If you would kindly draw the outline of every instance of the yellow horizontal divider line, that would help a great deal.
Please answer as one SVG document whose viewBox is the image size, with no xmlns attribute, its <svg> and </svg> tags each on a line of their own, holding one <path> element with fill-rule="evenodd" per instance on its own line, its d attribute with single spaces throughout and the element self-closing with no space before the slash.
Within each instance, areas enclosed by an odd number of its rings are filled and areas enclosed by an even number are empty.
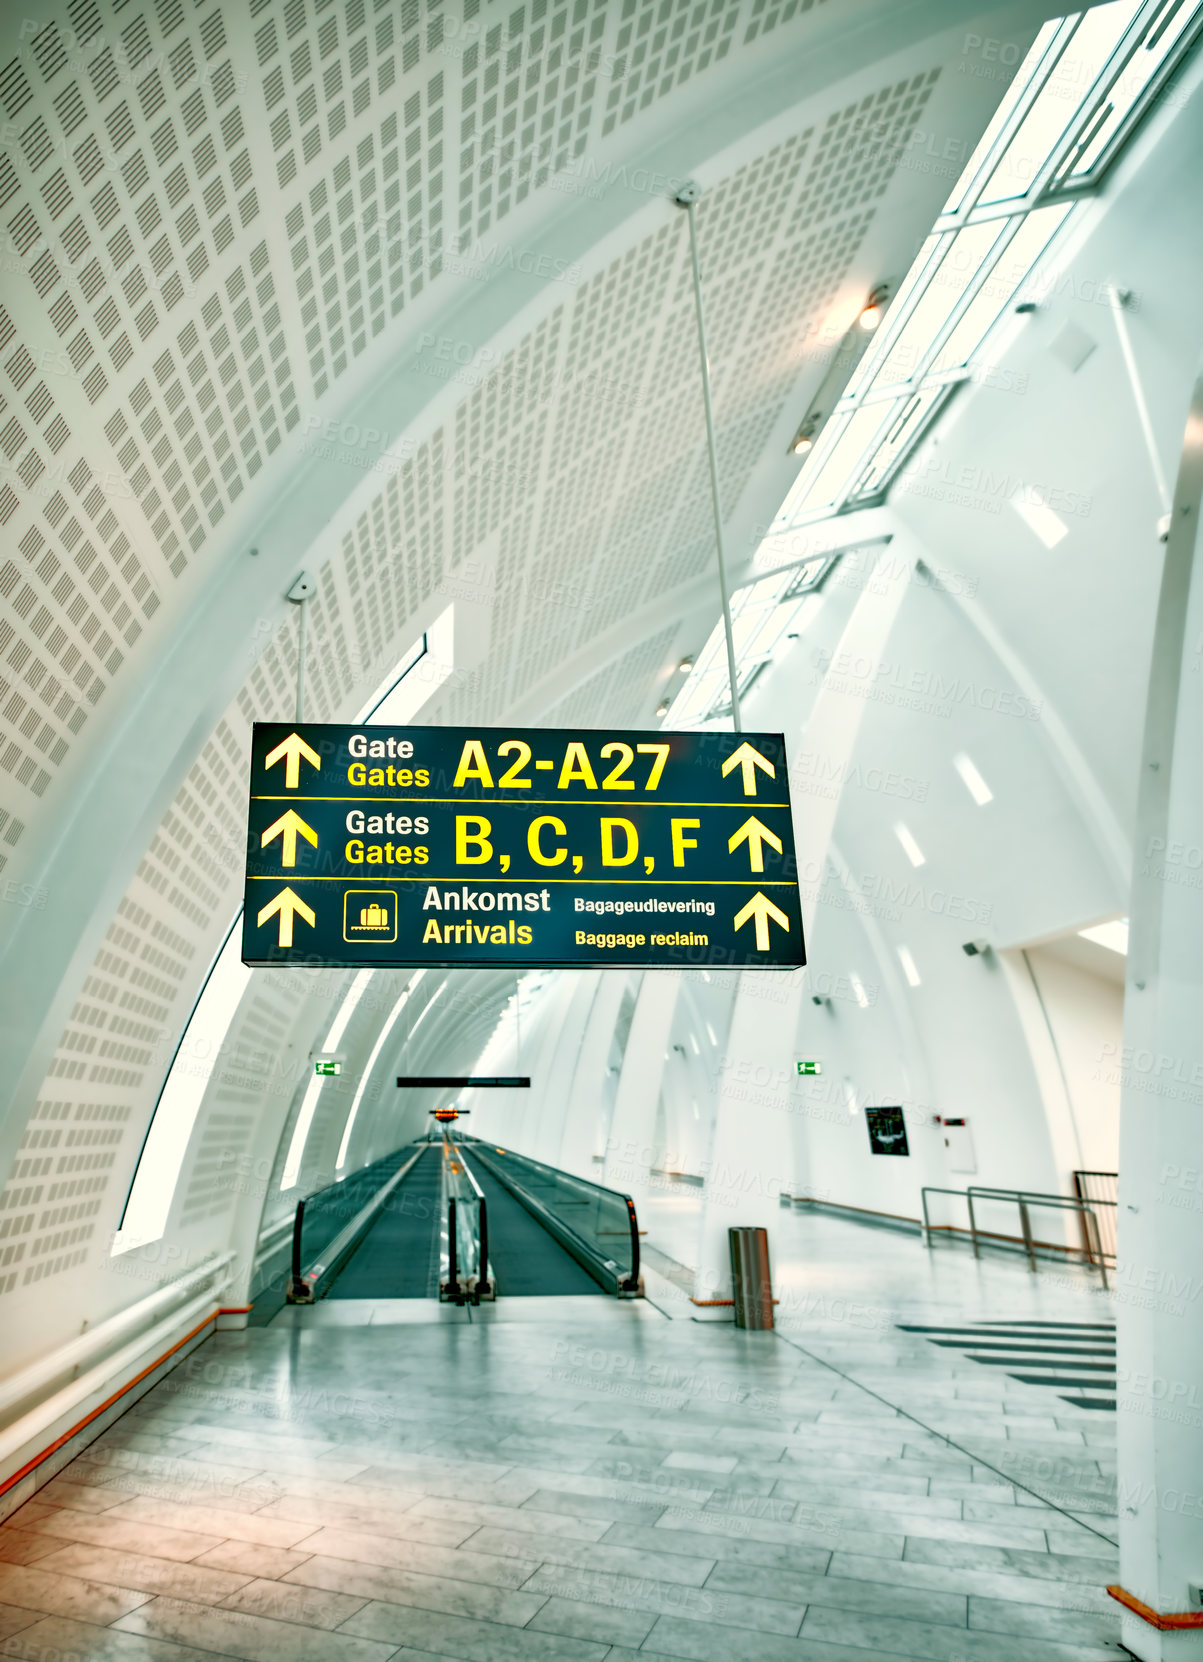
<svg viewBox="0 0 1203 1662">
<path fill-rule="evenodd" d="M 527 878 L 504 876 L 469 876 L 439 877 L 424 873 L 419 876 L 389 876 L 387 881 L 372 881 L 366 886 L 378 888 L 386 887 L 395 882 L 460 885 L 490 883 L 509 886 L 519 883 L 528 885 L 553 883 L 664 887 L 669 886 L 734 886 L 743 888 L 796 887 L 789 879 L 763 879 L 757 876 L 744 879 L 719 880 L 659 879 L 652 875 L 639 879 L 584 878 L 579 876 L 557 878 L 538 876 Z M 339 876 L 309 876 L 285 870 L 277 874 L 246 874 L 246 881 L 311 883 L 316 882 L 350 882 L 362 884 L 373 875 L 383 876 L 397 868 L 373 867 L 373 871 Z"/>
<path fill-rule="evenodd" d="M 393 797 L 335 796 L 301 795 L 297 792 L 279 795 L 257 794 L 251 796 L 252 801 L 292 803 L 309 802 L 349 802 L 358 804 L 366 809 L 368 804 L 400 803 L 412 808 L 433 805 L 451 805 L 474 808 L 485 807 L 582 806 L 604 808 L 636 807 L 693 808 L 729 808 L 733 810 L 771 808 L 789 809 L 790 802 L 770 802 L 755 798 L 732 802 L 696 801 L 674 801 L 652 798 L 601 799 L 593 797 L 587 799 L 483 798 L 439 798 L 399 796 Z"/>
</svg>

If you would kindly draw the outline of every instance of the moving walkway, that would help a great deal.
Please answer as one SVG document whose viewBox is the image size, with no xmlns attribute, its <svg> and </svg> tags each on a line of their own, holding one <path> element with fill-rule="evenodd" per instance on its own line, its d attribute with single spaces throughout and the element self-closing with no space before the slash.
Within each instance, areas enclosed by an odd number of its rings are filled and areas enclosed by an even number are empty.
<svg viewBox="0 0 1203 1662">
<path fill-rule="evenodd" d="M 439 1298 L 459 1304 L 522 1296 L 639 1295 L 639 1234 L 631 1198 L 487 1142 L 446 1134 L 403 1147 L 339 1183 L 307 1196 L 297 1205 L 290 1245 L 291 1263 L 285 1296 L 290 1304 L 309 1304 L 321 1299 L 364 1300 Z"/>
</svg>

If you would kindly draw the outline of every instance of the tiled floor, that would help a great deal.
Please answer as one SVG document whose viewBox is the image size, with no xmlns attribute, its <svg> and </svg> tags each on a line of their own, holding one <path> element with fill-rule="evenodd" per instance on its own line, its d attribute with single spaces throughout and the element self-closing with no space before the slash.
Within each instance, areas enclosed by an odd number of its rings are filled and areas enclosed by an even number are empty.
<svg viewBox="0 0 1203 1662">
<path fill-rule="evenodd" d="M 985 1260 L 829 1219 L 784 1215 L 773 1223 L 781 1301 L 777 1333 L 746 1333 L 700 1320 L 672 1279 L 649 1270 L 649 1302 L 519 1300 L 458 1319 L 348 1326 L 289 1320 L 212 1340 L 0 1529 L 0 1655 L 55 1662 L 68 1658 L 348 1662 L 436 1656 L 474 1662 L 613 1662 L 689 1657 L 697 1662 L 866 1662 L 873 1657 L 949 1662 L 1065 1662 L 1118 1656 L 1116 1609 L 1103 1589 L 1114 1578 L 1113 1415 L 1080 1409 L 896 1326 L 980 1319 L 1106 1321 L 1114 1309 L 1078 1271 L 1031 1276 L 1020 1262 Z M 650 1238 L 685 1256 L 687 1231 L 658 1230 L 653 1212 Z"/>
</svg>

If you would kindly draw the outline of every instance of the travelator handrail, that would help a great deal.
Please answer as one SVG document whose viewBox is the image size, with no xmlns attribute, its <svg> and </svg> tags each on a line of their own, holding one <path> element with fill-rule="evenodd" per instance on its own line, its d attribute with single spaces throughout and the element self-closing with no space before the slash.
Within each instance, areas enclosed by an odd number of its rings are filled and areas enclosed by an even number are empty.
<svg viewBox="0 0 1203 1662">
<path fill-rule="evenodd" d="M 1036 1246 L 1031 1230 L 1030 1208 L 1073 1211 L 1093 1225 L 1095 1243 L 1082 1248 L 1072 1247 L 1056 1248 L 1066 1252 L 1080 1252 L 1092 1268 L 1097 1263 L 1105 1290 L 1109 1286 L 1097 1214 L 1091 1204 L 1078 1198 L 1050 1194 L 1043 1192 L 972 1185 L 963 1190 L 927 1185 L 921 1191 L 924 1244 L 930 1249 L 933 1226 L 930 1221 L 927 1196 L 933 1193 L 956 1195 L 966 1201 L 974 1256 L 980 1258 L 980 1237 L 992 1233 L 979 1229 L 975 1209 L 975 1200 L 995 1200 L 1015 1203 L 1018 1207 L 1024 1247 L 1033 1273 L 1038 1269 Z"/>
<path fill-rule="evenodd" d="M 487 1201 L 460 1148 L 444 1136 L 444 1151 L 459 1164 L 456 1174 L 465 1177 L 472 1192 L 470 1198 L 452 1193 L 448 1198 L 448 1278 L 440 1287 L 440 1298 L 445 1301 L 478 1305 L 482 1298 L 493 1299 L 497 1294 L 489 1271 Z M 465 1202 L 468 1211 L 467 1232 L 469 1250 L 462 1275 L 460 1263 L 460 1227 L 465 1215 Z M 476 1236 L 471 1236 L 471 1214 L 477 1221 Z"/>
<path fill-rule="evenodd" d="M 292 1233 L 291 1270 L 286 1295 L 286 1303 L 305 1304 L 314 1302 L 318 1283 L 322 1277 L 341 1266 L 354 1248 L 366 1227 L 424 1152 L 426 1144 L 422 1144 L 327 1244 L 307 1269 L 303 1267 L 302 1233 L 307 1204 L 338 1186 L 331 1184 L 298 1202 Z"/>
<path fill-rule="evenodd" d="M 639 1233 L 633 1197 L 512 1152 L 507 1157 L 556 1178 L 566 1178 L 581 1188 L 620 1203 L 624 1210 L 630 1243 L 631 1267 L 625 1276 L 615 1260 L 610 1258 L 523 1185 L 512 1169 L 501 1167 L 483 1148 L 479 1140 L 470 1138 L 471 1153 L 606 1291 L 621 1297 L 636 1297 L 641 1295 Z"/>
</svg>

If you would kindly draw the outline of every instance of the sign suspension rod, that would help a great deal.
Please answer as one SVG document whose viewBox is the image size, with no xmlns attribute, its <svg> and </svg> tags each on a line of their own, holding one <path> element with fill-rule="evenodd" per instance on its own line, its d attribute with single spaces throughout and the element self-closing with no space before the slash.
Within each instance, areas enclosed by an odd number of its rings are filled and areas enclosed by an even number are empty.
<svg viewBox="0 0 1203 1662">
<path fill-rule="evenodd" d="M 700 187 L 691 180 L 681 187 L 674 199 L 677 205 L 685 209 L 688 222 L 694 295 L 707 439 L 709 469 L 716 542 L 718 575 L 724 626 L 733 728 L 736 732 L 742 731 L 738 679 L 726 566 L 724 535 L 704 313 L 696 221 L 696 205 L 701 193 Z"/>
</svg>

